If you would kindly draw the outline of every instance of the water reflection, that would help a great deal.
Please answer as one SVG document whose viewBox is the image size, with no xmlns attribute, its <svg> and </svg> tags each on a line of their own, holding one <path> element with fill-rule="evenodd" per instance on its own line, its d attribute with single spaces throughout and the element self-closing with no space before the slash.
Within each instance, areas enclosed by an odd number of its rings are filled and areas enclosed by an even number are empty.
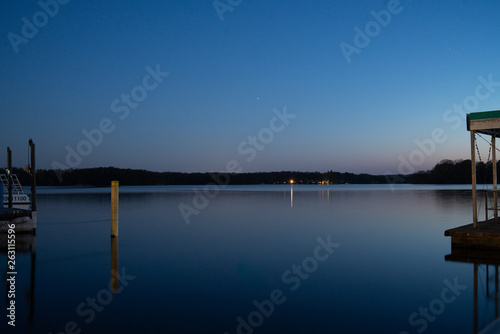
<svg viewBox="0 0 500 334">
<path fill-rule="evenodd" d="M 112 237 L 111 240 L 111 290 L 113 293 L 117 293 L 119 288 L 119 282 L 118 278 L 116 274 L 117 273 L 119 268 L 118 253 L 118 237 Z"/>
<path fill-rule="evenodd" d="M 499 308 L 499 277 L 500 251 L 496 250 L 487 250 L 453 247 L 451 254 L 445 256 L 446 261 L 469 263 L 473 263 L 473 287 L 474 291 L 473 304 L 473 334 L 482 333 L 498 333 L 500 329 Z M 484 331 L 487 327 L 490 331 Z"/>
<path fill-rule="evenodd" d="M 25 316 L 33 303 L 19 308 L 17 332 L 61 333 L 69 321 L 75 321 L 84 333 L 150 333 L 157 332 L 180 333 L 235 333 L 238 316 L 246 316 L 255 310 L 253 302 L 267 300 L 274 289 L 286 291 L 287 302 L 276 310 L 254 333 L 333 333 L 400 332 L 407 328 L 411 334 L 417 332 L 408 321 L 409 316 L 443 289 L 443 278 L 459 277 L 460 284 L 469 286 L 469 290 L 428 327 L 426 333 L 469 333 L 480 330 L 497 317 L 498 311 L 486 317 L 482 301 L 496 297 L 495 267 L 477 264 L 477 307 L 476 328 L 472 320 L 472 269 L 461 263 L 443 264 L 443 258 L 449 251 L 450 240 L 443 236 L 443 230 L 470 222 L 470 190 L 412 189 L 388 190 L 365 186 L 307 186 L 286 184 L 278 186 L 230 186 L 210 201 L 209 205 L 186 226 L 178 210 L 179 203 L 192 203 L 193 188 L 124 188 L 120 200 L 120 237 L 109 239 L 109 189 L 78 190 L 64 189 L 57 193 L 53 189 L 39 196 L 39 216 L 37 272 L 37 311 L 32 327 L 28 330 Z M 306 280 L 300 280 L 301 288 L 293 293 L 283 281 L 283 273 L 304 261 L 313 254 L 317 238 L 329 236 L 344 246 Z M 87 298 L 107 297 L 111 277 L 113 300 L 88 324 L 77 310 L 83 302 L 88 312 Z M 30 250 L 20 260 L 24 277 L 18 276 L 20 291 L 28 281 Z M 125 268 L 127 275 L 138 275 L 124 291 L 116 295 L 121 284 L 116 274 Z M 10 330 L 4 320 L 0 326 L 0 334 Z M 486 292 L 482 292 L 486 273 L 489 278 Z M 313 328 L 307 319 L 315 319 Z M 34 295 L 34 288 L 24 290 Z M 0 308 L 6 305 L 1 297 Z"/>
<path fill-rule="evenodd" d="M 15 235 L 15 272 L 28 272 L 26 264 L 19 260 L 20 254 L 29 254 L 30 258 L 29 271 L 30 275 L 29 286 L 21 285 L 24 281 L 15 274 L 15 298 L 9 298 L 10 283 L 6 284 L 5 298 L 8 304 L 11 299 L 15 301 L 16 314 L 15 318 L 16 322 L 22 322 L 22 315 L 19 314 L 19 310 L 27 308 L 27 323 L 30 327 L 33 325 L 35 312 L 35 284 L 36 262 L 36 235 L 29 233 L 19 233 Z M 6 274 L 11 271 L 7 265 L 8 257 L 8 234 L 3 232 L 0 236 L 0 253 L 6 255 L 5 262 L 5 274 L 6 280 L 10 275 Z M 27 305 L 22 304 L 27 301 Z M 22 296 L 26 296 L 23 300 Z"/>
<path fill-rule="evenodd" d="M 119 237 L 111 238 L 109 246 L 110 250 L 87 253 L 77 252 L 73 254 L 60 255 L 43 260 L 43 256 L 47 249 L 46 243 L 40 248 L 42 260 L 38 263 L 40 274 L 38 285 L 42 287 L 37 290 L 38 302 L 35 301 L 35 294 L 37 258 L 37 235 L 16 233 L 15 238 L 15 298 L 10 297 L 10 284 L 8 280 L 11 276 L 11 270 L 8 266 L 8 234 L 0 234 L 0 256 L 2 264 L 2 282 L 0 286 L 3 293 L 2 314 L 4 319 L 0 325 L 0 333 L 18 333 L 22 332 L 45 333 L 52 331 L 59 332 L 58 328 L 63 327 L 75 318 L 81 320 L 81 315 L 76 310 L 79 303 L 86 302 L 88 297 L 92 298 L 96 291 L 108 288 L 108 284 L 99 283 L 98 290 L 94 287 L 86 293 L 81 293 L 90 282 L 87 275 L 83 275 L 83 280 L 74 281 L 73 285 L 63 283 L 67 280 L 60 277 L 65 277 L 63 273 L 74 270 L 92 271 L 97 270 L 98 275 L 91 275 L 97 281 L 109 282 L 109 290 L 114 294 L 119 294 L 123 288 L 120 280 L 123 272 L 119 267 Z M 68 313 L 63 316 L 58 316 L 53 312 L 58 308 L 53 306 L 61 303 L 60 298 L 69 294 L 60 292 L 56 289 L 71 291 L 79 298 L 67 305 Z M 8 324 L 7 315 L 11 312 L 5 309 L 10 305 L 10 300 L 15 300 L 15 327 Z M 96 264 L 103 262 L 102 260 L 106 260 L 107 266 L 106 275 L 100 274 Z M 68 222 L 68 226 L 90 225 L 88 223 Z M 51 286 L 47 284 L 48 280 L 56 283 Z M 79 269 L 79 263 L 88 263 Z M 38 314 L 35 314 L 35 307 L 38 303 Z M 78 249 L 78 244 L 74 242 L 74 246 Z M 60 307 L 57 312 L 63 313 Z M 53 300 L 59 300 L 56 304 Z M 80 324 L 86 325 L 85 321 Z M 72 240 L 77 241 L 78 237 Z"/>
</svg>

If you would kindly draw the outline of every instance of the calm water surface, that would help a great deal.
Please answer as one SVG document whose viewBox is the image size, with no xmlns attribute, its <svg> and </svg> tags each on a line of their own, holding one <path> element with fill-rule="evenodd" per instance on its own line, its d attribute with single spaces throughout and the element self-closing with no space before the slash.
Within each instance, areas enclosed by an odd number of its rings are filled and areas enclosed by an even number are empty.
<svg viewBox="0 0 500 334">
<path fill-rule="evenodd" d="M 381 186 L 293 186 L 283 186 L 232 186 L 211 195 L 207 202 L 197 197 L 193 208 L 193 200 L 204 187 L 120 187 L 119 235 L 117 246 L 119 279 L 116 294 L 110 292 L 112 254 L 110 238 L 110 188 L 40 188 L 38 199 L 38 227 L 36 240 L 18 235 L 18 243 L 26 243 L 26 253 L 18 249 L 16 287 L 16 328 L 7 325 L 6 297 L 0 299 L 2 314 L 1 333 L 356 333 L 476 333 L 495 320 L 495 266 L 444 260 L 451 252 L 450 239 L 444 236 L 444 230 L 471 222 L 470 186 L 399 186 L 394 189 Z M 178 209 L 181 202 L 195 210 L 188 225 Z M 474 304 L 474 267 L 477 273 L 477 304 Z M 2 252 L 3 272 L 7 272 L 7 256 Z M 6 279 L 2 279 L 0 290 L 7 292 Z"/>
</svg>

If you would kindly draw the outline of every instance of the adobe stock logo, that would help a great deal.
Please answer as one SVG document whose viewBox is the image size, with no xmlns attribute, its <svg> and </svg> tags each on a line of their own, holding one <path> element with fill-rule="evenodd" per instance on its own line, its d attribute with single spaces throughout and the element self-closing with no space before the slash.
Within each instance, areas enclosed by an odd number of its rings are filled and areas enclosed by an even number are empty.
<svg viewBox="0 0 500 334">
<path fill-rule="evenodd" d="M 368 21 L 363 30 L 356 25 L 353 29 L 355 33 L 353 40 L 353 44 L 349 44 L 345 42 L 341 42 L 339 46 L 348 64 L 351 63 L 353 54 L 359 55 L 364 48 L 368 47 L 372 39 L 377 37 L 381 33 L 382 29 L 388 27 L 392 20 L 393 16 L 400 14 L 404 9 L 399 0 L 389 0 L 385 9 L 378 11 L 371 10 L 370 13 L 374 20 Z"/>
<path fill-rule="evenodd" d="M 306 257 L 301 261 L 300 265 L 294 264 L 287 270 L 283 272 L 281 277 L 282 283 L 286 285 L 289 291 L 288 295 L 300 288 L 301 284 L 310 278 L 312 274 L 318 270 L 320 264 L 328 260 L 342 244 L 332 242 L 331 235 L 328 235 L 326 240 L 320 237 L 316 238 L 317 245 L 312 252 L 311 256 Z M 257 333 L 257 329 L 264 325 L 265 321 L 273 315 L 279 305 L 283 304 L 288 300 L 287 295 L 287 290 L 276 288 L 269 293 L 269 299 L 265 299 L 260 301 L 254 300 L 250 308 L 252 311 L 245 316 L 238 316 L 236 319 L 236 327 L 233 333 L 240 334 L 250 334 Z M 232 334 L 226 331 L 224 334 Z"/>
<path fill-rule="evenodd" d="M 81 132 L 84 138 L 79 141 L 74 147 L 66 144 L 66 149 L 67 153 L 64 161 L 66 165 L 57 161 L 53 161 L 51 165 L 54 170 L 56 170 L 59 181 L 62 182 L 62 171 L 71 168 L 76 168 L 83 162 L 84 158 L 88 156 L 99 146 L 103 143 L 105 136 L 111 134 L 116 128 L 118 123 L 110 118 L 104 117 L 98 123 L 96 127 L 90 130 L 84 129 Z M 117 114 L 117 118 L 121 121 L 125 120 L 130 114 L 131 110 L 135 109 L 147 98 L 149 93 L 159 87 L 159 86 L 170 73 L 161 71 L 159 63 L 153 68 L 148 65 L 145 69 L 147 73 L 143 76 L 141 83 L 133 87 L 129 93 L 122 93 L 119 98 L 114 99 L 110 104 L 110 108 L 113 113 Z"/>
<path fill-rule="evenodd" d="M 229 12 L 233 12 L 234 8 L 238 6 L 242 3 L 243 0 L 227 0 L 227 4 L 222 1 L 218 0 L 214 0 L 212 4 L 221 22 L 223 22 L 225 18 L 224 17 L 224 13 Z"/>
<path fill-rule="evenodd" d="M 21 36 L 12 32 L 7 33 L 7 37 L 15 53 L 19 53 L 19 46 L 22 44 L 28 44 L 29 40 L 37 36 L 39 30 L 48 24 L 50 18 L 54 18 L 59 13 L 60 5 L 67 5 L 71 0 L 47 0 L 46 2 L 38 1 L 38 5 L 43 9 L 34 13 L 31 22 L 27 17 L 22 17 L 21 21 L 23 22 L 21 29 Z"/>
<path fill-rule="evenodd" d="M 115 270 L 111 272 L 113 277 L 105 288 L 100 289 L 94 296 L 90 296 L 76 306 L 75 313 L 80 317 L 77 321 L 71 320 L 66 323 L 63 330 L 55 333 L 54 334 L 79 334 L 84 332 L 87 333 L 84 329 L 83 325 L 92 323 L 96 318 L 98 313 L 103 312 L 108 305 L 113 301 L 116 295 L 122 293 L 124 289 L 128 286 L 130 282 L 134 280 L 137 276 L 127 275 L 123 267 L 121 273 Z M 113 279 L 118 281 L 118 287 L 116 290 L 112 287 Z M 48 334 L 53 334 L 52 332 Z"/>
<path fill-rule="evenodd" d="M 409 316 L 408 321 L 409 325 L 413 327 L 419 334 L 424 332 L 428 327 L 430 323 L 434 322 L 438 316 L 444 313 L 447 306 L 455 302 L 458 297 L 462 294 L 462 292 L 468 288 L 467 286 L 458 283 L 458 278 L 455 277 L 452 284 L 447 278 L 443 282 L 445 286 L 441 291 L 439 298 L 436 298 L 430 301 L 427 307 L 419 307 L 418 312 L 414 312 Z M 402 331 L 398 334 L 411 334 L 407 331 Z"/>
<path fill-rule="evenodd" d="M 388 184 L 404 183 L 405 179 L 400 175 L 408 175 L 417 172 L 417 168 L 423 165 L 427 159 L 435 153 L 439 145 L 445 143 L 449 137 L 445 128 L 438 127 L 431 130 L 429 138 L 419 139 L 415 139 L 414 142 L 417 147 L 405 156 L 401 155 L 398 156 L 399 163 L 398 170 L 399 175 L 395 176 L 395 173 L 389 171 L 385 173 Z M 500 81 L 494 81 L 493 74 L 489 74 L 486 78 L 482 75 L 477 78 L 478 82 L 473 93 L 464 98 L 461 103 L 454 103 L 453 106 L 444 111 L 442 118 L 447 123 L 451 123 L 451 130 L 456 130 L 462 126 L 466 118 L 466 113 L 478 112 L 481 101 L 486 101 L 497 92 L 500 85 Z"/>
</svg>

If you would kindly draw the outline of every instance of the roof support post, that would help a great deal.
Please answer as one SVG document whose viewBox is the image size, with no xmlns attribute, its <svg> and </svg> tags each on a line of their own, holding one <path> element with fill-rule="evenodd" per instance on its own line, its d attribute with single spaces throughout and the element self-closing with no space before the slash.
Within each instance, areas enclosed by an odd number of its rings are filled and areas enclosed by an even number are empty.
<svg viewBox="0 0 500 334">
<path fill-rule="evenodd" d="M 496 139 L 495 135 L 492 135 L 491 143 L 492 147 L 492 163 L 493 183 L 493 189 L 496 190 L 497 188 L 497 170 L 496 149 Z M 497 193 L 498 192 L 494 191 L 494 216 L 495 224 L 499 223 L 498 222 L 498 208 L 497 197 Z"/>
<path fill-rule="evenodd" d="M 475 142 L 475 130 L 470 130 L 471 138 L 471 161 L 472 183 L 472 187 L 473 221 L 473 228 L 476 229 L 477 227 L 477 207 L 476 186 L 476 175 Z"/>
</svg>

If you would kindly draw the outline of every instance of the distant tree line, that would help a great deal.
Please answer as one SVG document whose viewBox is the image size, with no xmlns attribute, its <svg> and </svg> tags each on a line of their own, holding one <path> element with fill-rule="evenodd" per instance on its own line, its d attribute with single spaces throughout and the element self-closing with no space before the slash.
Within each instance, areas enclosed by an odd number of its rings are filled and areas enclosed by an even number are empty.
<svg viewBox="0 0 500 334">
<path fill-rule="evenodd" d="M 408 176 L 409 183 L 418 184 L 471 184 L 472 180 L 471 165 L 471 159 L 465 160 L 442 160 L 430 170 L 417 172 Z M 479 184 L 490 184 L 493 182 L 492 177 L 493 173 L 492 162 L 488 161 L 487 163 L 481 162 L 476 163 L 476 182 Z M 499 167 L 497 162 L 497 176 L 499 171 Z"/>
<path fill-rule="evenodd" d="M 109 186 L 112 180 L 119 180 L 121 185 L 203 185 L 212 182 L 222 184 L 242 185 L 249 184 L 289 184 L 292 180 L 298 184 L 375 184 L 398 183 L 425 184 L 471 184 L 471 160 L 442 160 L 430 170 L 422 171 L 407 175 L 378 175 L 345 173 L 330 171 L 324 173 L 316 172 L 283 171 L 279 172 L 233 173 L 190 173 L 168 172 L 155 172 L 143 170 L 108 167 L 63 170 L 41 169 L 36 172 L 37 185 L 44 186 Z M 477 171 L 477 183 L 492 183 L 492 163 L 479 162 L 476 167 Z M 31 176 L 20 168 L 13 168 L 13 172 L 17 175 L 23 185 L 31 185 Z"/>
<path fill-rule="evenodd" d="M 348 183 L 357 184 L 377 183 L 378 184 L 387 183 L 385 175 L 358 174 L 329 171 L 325 173 L 317 172 L 303 172 L 291 171 L 244 173 L 191 173 L 169 172 L 155 172 L 144 170 L 114 168 L 116 167 L 100 167 L 98 168 L 76 169 L 61 170 L 45 169 L 37 170 L 36 175 L 37 185 L 44 186 L 109 186 L 112 180 L 119 180 L 121 185 L 203 185 L 212 182 L 236 185 L 255 184 L 288 184 L 292 181 L 297 184 L 344 184 Z M 13 171 L 23 185 L 31 185 L 31 176 L 22 169 L 13 167 Z"/>
</svg>

